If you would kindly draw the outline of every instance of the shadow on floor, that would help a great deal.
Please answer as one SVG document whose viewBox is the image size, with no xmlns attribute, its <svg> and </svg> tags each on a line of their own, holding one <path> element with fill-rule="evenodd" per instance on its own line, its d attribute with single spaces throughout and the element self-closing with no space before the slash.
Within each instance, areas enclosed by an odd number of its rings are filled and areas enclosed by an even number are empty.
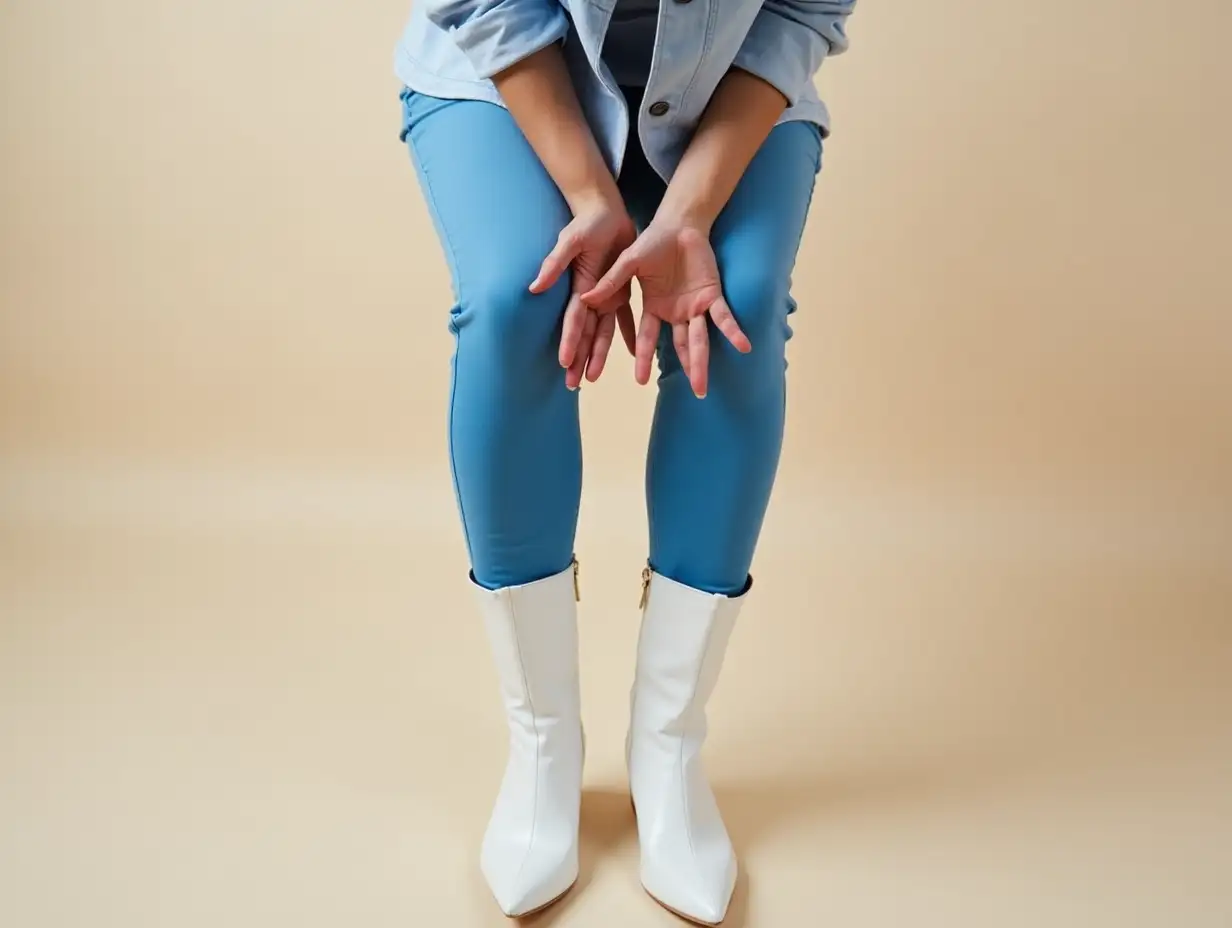
<svg viewBox="0 0 1232 928">
<path fill-rule="evenodd" d="M 580 835 L 580 869 L 578 882 L 565 898 L 548 909 L 517 921 L 528 928 L 548 928 L 567 915 L 582 898 L 596 871 L 597 866 L 615 856 L 627 856 L 627 869 L 632 879 L 637 879 L 637 856 L 636 823 L 627 787 L 588 787 L 583 790 Z M 748 914 L 749 885 L 747 874 L 742 866 L 723 928 L 746 928 Z M 647 895 L 648 925 L 657 914 L 656 924 L 693 924 L 660 907 Z M 767 784 L 762 788 L 742 792 L 737 800 L 741 807 L 757 815 L 761 805 L 760 800 L 748 801 L 754 794 L 769 796 L 777 791 L 774 784 Z"/>
<path fill-rule="evenodd" d="M 624 848 L 634 854 L 636 847 L 636 826 L 627 788 L 621 787 L 587 787 L 583 789 L 581 811 L 579 879 L 569 893 L 556 904 L 536 914 L 517 920 L 517 924 L 531 928 L 548 928 L 569 913 L 573 906 L 583 898 L 599 863 Z"/>
<path fill-rule="evenodd" d="M 775 775 L 762 780 L 714 781 L 715 792 L 740 863 L 740 874 L 724 928 L 745 928 L 758 873 L 747 864 L 752 853 L 759 845 L 770 843 L 785 830 L 825 831 L 826 823 L 853 816 L 892 815 L 931 804 L 961 801 L 972 794 L 1015 790 L 1044 771 L 1024 757 L 1014 759 L 985 757 L 941 760 L 862 768 L 820 770 L 804 767 L 787 776 Z"/>
<path fill-rule="evenodd" d="M 891 814 L 908 807 L 913 808 L 995 790 L 1013 790 L 1033 778 L 1048 775 L 1049 769 L 1029 757 L 950 758 L 895 765 L 830 769 L 802 768 L 787 775 L 778 774 L 764 780 L 714 781 L 715 793 L 738 854 L 774 839 L 775 834 L 783 829 L 818 828 L 825 822 L 855 815 Z"/>
</svg>

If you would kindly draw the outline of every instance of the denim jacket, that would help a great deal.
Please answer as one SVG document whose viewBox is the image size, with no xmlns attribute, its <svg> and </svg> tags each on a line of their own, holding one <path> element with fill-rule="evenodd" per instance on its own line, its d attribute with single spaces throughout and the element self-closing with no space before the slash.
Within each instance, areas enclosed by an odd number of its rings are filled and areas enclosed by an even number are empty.
<svg viewBox="0 0 1232 928">
<path fill-rule="evenodd" d="M 779 121 L 812 121 L 827 135 L 830 119 L 812 81 L 823 60 L 847 49 L 845 22 L 856 0 L 661 0 L 652 66 L 636 126 L 647 160 L 664 179 L 670 179 L 719 80 L 734 66 L 755 74 L 779 89 L 791 104 Z M 441 98 L 482 100 L 502 105 L 491 76 L 552 43 L 560 41 L 584 112 L 611 169 L 618 174 L 632 121 L 625 99 L 600 56 L 616 0 L 417 0 L 396 52 L 395 69 L 402 82 L 412 90 Z"/>
</svg>

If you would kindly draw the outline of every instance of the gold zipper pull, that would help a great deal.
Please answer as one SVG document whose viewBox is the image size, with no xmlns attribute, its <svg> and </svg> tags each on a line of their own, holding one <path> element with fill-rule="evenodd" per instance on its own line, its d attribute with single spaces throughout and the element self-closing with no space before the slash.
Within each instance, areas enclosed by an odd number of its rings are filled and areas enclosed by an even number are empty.
<svg viewBox="0 0 1232 928">
<path fill-rule="evenodd" d="M 580 603 L 580 592 L 579 563 L 575 557 L 572 564 L 573 576 L 573 580 L 575 595 L 575 601 Z"/>
<path fill-rule="evenodd" d="M 649 589 L 652 575 L 651 569 L 648 567 L 643 568 L 641 578 L 642 582 L 641 589 L 641 594 L 639 604 L 639 609 L 645 609 L 648 598 Z"/>
</svg>

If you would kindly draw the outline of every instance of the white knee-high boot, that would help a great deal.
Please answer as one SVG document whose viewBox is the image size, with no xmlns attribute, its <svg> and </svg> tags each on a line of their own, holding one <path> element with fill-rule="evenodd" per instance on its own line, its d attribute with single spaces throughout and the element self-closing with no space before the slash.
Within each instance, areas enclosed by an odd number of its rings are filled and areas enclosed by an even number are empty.
<svg viewBox="0 0 1232 928">
<path fill-rule="evenodd" d="M 631 697 L 631 721 L 627 743 L 628 766 L 639 835 L 641 882 L 650 895 L 677 914 L 703 924 L 716 925 L 724 919 L 736 881 L 737 867 L 733 848 L 702 767 L 700 753 L 707 730 L 705 705 L 715 687 L 730 635 L 744 598 L 708 594 L 648 571 L 644 575 L 644 609 L 638 647 L 636 675 Z"/>
<path fill-rule="evenodd" d="M 563 895 L 578 877 L 578 834 L 583 756 L 578 669 L 578 642 L 576 618 L 577 585 L 576 562 L 565 571 L 534 583 L 492 591 L 475 586 L 496 664 L 510 732 L 509 756 L 503 780 L 482 844 L 481 869 L 502 911 L 513 917 L 539 910 Z"/>
</svg>

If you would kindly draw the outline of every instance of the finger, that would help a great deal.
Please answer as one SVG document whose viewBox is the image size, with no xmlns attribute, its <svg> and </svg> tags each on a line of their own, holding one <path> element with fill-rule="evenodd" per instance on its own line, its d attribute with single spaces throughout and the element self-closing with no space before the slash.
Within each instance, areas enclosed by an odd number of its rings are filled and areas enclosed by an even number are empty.
<svg viewBox="0 0 1232 928">
<path fill-rule="evenodd" d="M 556 245 L 544 260 L 536 277 L 529 288 L 532 293 L 540 293 L 552 287 L 581 251 L 581 240 L 568 225 L 559 235 Z"/>
<path fill-rule="evenodd" d="M 738 324 L 730 308 L 721 296 L 711 307 L 709 311 L 711 317 L 719 330 L 736 349 L 742 353 L 749 353 L 752 349 L 751 343 Z"/>
<path fill-rule="evenodd" d="M 615 315 L 620 327 L 621 334 L 630 356 L 635 356 L 636 329 L 631 307 L 627 302 L 616 311 Z"/>
<path fill-rule="evenodd" d="M 573 293 L 566 307 L 563 319 L 562 330 L 558 359 L 561 366 L 567 369 L 573 364 L 579 353 L 579 346 L 584 330 L 586 316 L 590 314 L 586 307 L 582 303 L 579 295 Z"/>
<path fill-rule="evenodd" d="M 644 385 L 649 382 L 652 363 L 661 326 L 659 318 L 643 311 L 635 345 L 635 378 L 638 383 Z"/>
<path fill-rule="evenodd" d="M 634 246 L 630 246 L 619 256 L 608 271 L 592 289 L 582 295 L 583 300 L 587 305 L 599 307 L 620 293 L 623 288 L 629 285 L 636 271 L 638 258 Z"/>
<path fill-rule="evenodd" d="M 614 339 L 616 322 L 615 316 L 607 314 L 598 317 L 594 338 L 586 365 L 585 375 L 587 380 L 593 383 L 599 378 L 603 370 Z"/>
<path fill-rule="evenodd" d="M 679 323 L 672 326 L 672 337 L 676 353 L 686 377 L 689 376 L 690 365 L 688 336 L 689 328 L 688 323 Z"/>
<path fill-rule="evenodd" d="M 689 379 L 695 395 L 700 399 L 706 397 L 708 382 L 709 348 L 708 330 L 706 316 L 695 316 L 688 324 Z"/>
<path fill-rule="evenodd" d="M 596 304 L 588 304 L 597 311 L 602 314 L 608 314 L 616 312 L 623 306 L 630 302 L 632 288 L 630 282 L 618 288 L 617 293 L 608 299 Z"/>
<path fill-rule="evenodd" d="M 694 317 L 683 327 L 686 331 L 686 352 L 689 360 L 685 372 L 695 396 L 700 399 L 705 398 L 708 389 L 709 339 L 706 317 L 703 315 Z"/>
<path fill-rule="evenodd" d="M 598 318 L 597 314 L 589 310 L 585 310 L 582 335 L 578 342 L 576 354 L 566 373 L 566 385 L 570 390 L 577 389 L 580 385 L 589 356 L 595 335 Z"/>
</svg>

